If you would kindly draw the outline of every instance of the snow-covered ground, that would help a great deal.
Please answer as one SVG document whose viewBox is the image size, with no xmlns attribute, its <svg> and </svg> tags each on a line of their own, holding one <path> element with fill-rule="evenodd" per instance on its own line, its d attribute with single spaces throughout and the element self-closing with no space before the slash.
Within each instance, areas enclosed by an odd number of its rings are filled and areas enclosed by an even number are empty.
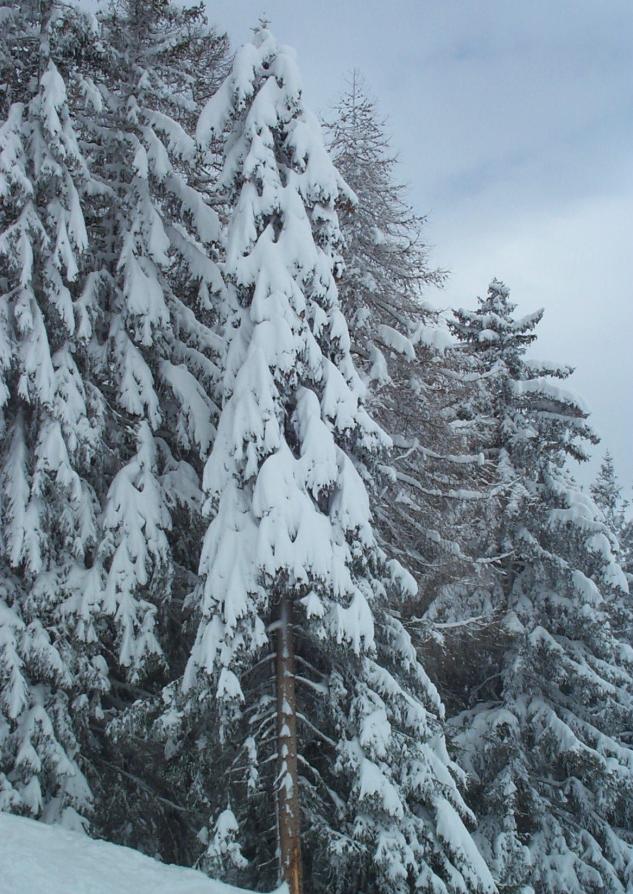
<svg viewBox="0 0 633 894">
<path fill-rule="evenodd" d="M 131 849 L 96 840 L 53 826 L 27 819 L 0 814 L 0 891 L 4 894 L 246 894 L 242 890 L 219 883 L 194 870 L 162 864 Z M 277 894 L 282 894 L 287 889 L 283 888 Z"/>
</svg>

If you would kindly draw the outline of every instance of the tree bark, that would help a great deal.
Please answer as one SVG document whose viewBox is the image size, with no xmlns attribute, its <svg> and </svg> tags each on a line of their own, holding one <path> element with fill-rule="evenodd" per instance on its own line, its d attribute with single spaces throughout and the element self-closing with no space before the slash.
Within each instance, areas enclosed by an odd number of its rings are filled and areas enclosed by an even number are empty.
<svg viewBox="0 0 633 894">
<path fill-rule="evenodd" d="M 39 8 L 40 22 L 39 47 L 39 74 L 41 79 L 50 61 L 50 26 L 53 9 L 53 0 L 40 0 Z"/>
<path fill-rule="evenodd" d="M 280 872 L 281 880 L 287 883 L 290 894 L 303 894 L 300 825 L 300 805 L 297 754 L 297 733 L 294 644 L 292 634 L 292 605 L 286 596 L 281 597 L 277 636 L 276 663 L 277 717 L 277 743 L 278 763 L 277 786 L 277 818 Z"/>
</svg>

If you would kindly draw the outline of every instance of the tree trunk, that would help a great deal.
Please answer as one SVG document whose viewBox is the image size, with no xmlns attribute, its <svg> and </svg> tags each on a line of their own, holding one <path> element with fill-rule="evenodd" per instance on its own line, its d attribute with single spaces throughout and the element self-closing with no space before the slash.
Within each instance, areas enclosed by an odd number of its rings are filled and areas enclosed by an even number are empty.
<svg viewBox="0 0 633 894">
<path fill-rule="evenodd" d="M 294 645 L 292 635 L 292 607 L 287 597 L 282 596 L 280 604 L 279 623 L 277 635 L 276 662 L 278 771 L 277 778 L 277 821 L 281 880 L 287 883 L 290 894 L 302 894 L 302 873 L 300 827 L 300 806 L 297 755 L 297 734 Z"/>
<path fill-rule="evenodd" d="M 50 25 L 53 8 L 53 4 L 52 0 L 40 0 L 39 10 L 40 18 L 39 51 L 39 76 L 41 78 L 49 63 L 50 59 Z"/>
</svg>

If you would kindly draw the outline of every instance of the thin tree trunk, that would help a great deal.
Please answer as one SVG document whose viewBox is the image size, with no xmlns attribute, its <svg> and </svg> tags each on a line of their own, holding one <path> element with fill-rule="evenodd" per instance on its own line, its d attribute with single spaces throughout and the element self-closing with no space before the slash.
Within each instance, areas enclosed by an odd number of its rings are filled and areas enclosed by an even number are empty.
<svg viewBox="0 0 633 894">
<path fill-rule="evenodd" d="M 290 894 L 302 894 L 302 872 L 300 826 L 300 805 L 297 754 L 297 734 L 294 645 L 292 635 L 292 607 L 287 597 L 282 596 L 280 605 L 279 624 L 277 635 L 276 664 L 278 764 L 277 789 L 277 817 L 280 869 L 281 880 L 287 883 Z"/>
<path fill-rule="evenodd" d="M 49 63 L 50 59 L 50 26 L 53 8 L 53 4 L 52 0 L 40 0 L 39 10 L 40 16 L 39 55 L 39 74 L 41 78 Z"/>
</svg>

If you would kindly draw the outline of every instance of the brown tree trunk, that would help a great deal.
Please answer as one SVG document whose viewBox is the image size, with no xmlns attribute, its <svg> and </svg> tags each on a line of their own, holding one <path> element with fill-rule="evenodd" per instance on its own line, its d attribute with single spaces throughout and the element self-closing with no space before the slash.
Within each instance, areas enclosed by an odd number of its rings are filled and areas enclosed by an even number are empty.
<svg viewBox="0 0 633 894">
<path fill-rule="evenodd" d="M 287 597 L 282 596 L 278 623 L 276 655 L 277 725 L 278 772 L 277 777 L 277 817 L 280 869 L 281 880 L 287 883 L 290 894 L 302 894 L 302 872 L 300 826 L 300 806 L 297 755 L 297 734 L 294 645 L 292 635 L 292 607 Z"/>
</svg>

